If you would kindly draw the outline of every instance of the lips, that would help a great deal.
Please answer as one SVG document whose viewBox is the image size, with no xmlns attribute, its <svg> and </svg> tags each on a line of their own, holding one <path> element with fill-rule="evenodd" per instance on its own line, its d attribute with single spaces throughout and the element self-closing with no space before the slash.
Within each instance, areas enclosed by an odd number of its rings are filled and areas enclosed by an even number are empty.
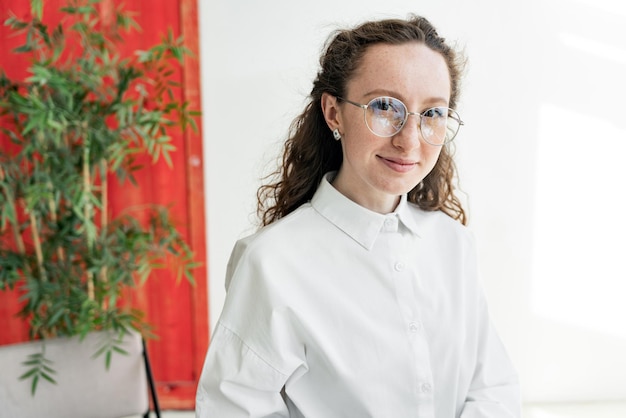
<svg viewBox="0 0 626 418">
<path fill-rule="evenodd" d="M 397 172 L 404 173 L 409 171 L 416 167 L 418 163 L 417 162 L 403 159 L 390 158 L 386 158 L 381 156 L 377 156 L 386 166 Z"/>
</svg>

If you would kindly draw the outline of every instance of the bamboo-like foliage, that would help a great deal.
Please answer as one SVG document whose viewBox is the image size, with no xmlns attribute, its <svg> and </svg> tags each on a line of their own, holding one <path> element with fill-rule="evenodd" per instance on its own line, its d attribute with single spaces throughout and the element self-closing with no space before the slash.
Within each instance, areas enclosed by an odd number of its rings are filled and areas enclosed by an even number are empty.
<svg viewBox="0 0 626 418">
<path fill-rule="evenodd" d="M 15 50 L 15 54 L 26 54 L 32 58 L 27 79 L 10 80 L 4 71 L 10 62 L 0 63 L 0 136 L 6 146 L 0 147 L 0 291 L 18 288 L 24 306 L 19 315 L 30 324 L 31 337 L 43 339 L 56 336 L 81 335 L 97 330 L 111 330 L 119 336 L 134 328 L 146 332 L 148 327 L 140 312 L 130 309 L 120 302 L 124 292 L 149 278 L 153 269 L 167 267 L 193 283 L 192 271 L 196 266 L 192 252 L 172 221 L 167 208 L 152 206 L 133 208 L 111 219 L 107 192 L 110 180 L 134 181 L 133 174 L 142 167 L 137 160 L 146 155 L 153 162 L 163 159 L 171 166 L 170 153 L 174 151 L 171 134 L 176 129 L 196 128 L 193 119 L 198 114 L 176 99 L 172 89 L 177 87 L 173 77 L 187 51 L 181 40 L 168 33 L 158 45 L 129 57 L 120 57 L 117 47 L 127 31 L 138 28 L 130 14 L 121 8 L 114 10 L 113 17 L 103 21 L 98 0 L 72 0 L 62 9 L 63 21 L 53 26 L 44 24 L 40 0 L 32 0 L 33 17 L 25 21 L 12 16 L 4 23 L 24 37 L 25 43 Z M 39 377 L 53 380 L 45 367 L 26 376 L 33 377 L 33 393 Z M 108 365 L 111 353 L 120 349 L 112 344 L 106 355 Z M 29 364 L 46 364 L 44 359 L 37 359 Z"/>
</svg>

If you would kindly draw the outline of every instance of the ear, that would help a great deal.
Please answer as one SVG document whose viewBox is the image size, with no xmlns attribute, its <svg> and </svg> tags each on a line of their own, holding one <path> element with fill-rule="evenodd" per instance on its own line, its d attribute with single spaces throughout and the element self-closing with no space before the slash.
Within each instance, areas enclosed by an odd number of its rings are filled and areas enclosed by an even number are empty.
<svg viewBox="0 0 626 418">
<path fill-rule="evenodd" d="M 321 105 L 325 120 L 327 124 L 331 131 L 338 129 L 342 133 L 342 121 L 341 110 L 338 101 L 336 97 L 328 93 L 323 93 L 321 99 Z"/>
</svg>

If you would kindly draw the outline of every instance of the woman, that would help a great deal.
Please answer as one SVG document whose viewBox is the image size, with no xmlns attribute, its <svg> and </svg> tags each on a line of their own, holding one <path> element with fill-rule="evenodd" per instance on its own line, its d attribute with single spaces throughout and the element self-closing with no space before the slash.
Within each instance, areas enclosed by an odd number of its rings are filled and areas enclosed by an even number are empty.
<svg viewBox="0 0 626 418">
<path fill-rule="evenodd" d="M 518 386 L 515 372 L 491 324 L 477 277 L 475 246 L 465 224 L 465 212 L 453 192 L 454 166 L 449 146 L 463 123 L 456 111 L 462 62 L 425 18 L 413 17 L 407 20 L 374 21 L 335 34 L 326 47 L 307 108 L 294 122 L 275 181 L 259 189 L 259 212 L 264 226 L 255 234 L 236 243 L 227 271 L 227 299 L 214 333 L 199 384 L 196 409 L 198 417 L 495 417 L 520 417 Z"/>
</svg>

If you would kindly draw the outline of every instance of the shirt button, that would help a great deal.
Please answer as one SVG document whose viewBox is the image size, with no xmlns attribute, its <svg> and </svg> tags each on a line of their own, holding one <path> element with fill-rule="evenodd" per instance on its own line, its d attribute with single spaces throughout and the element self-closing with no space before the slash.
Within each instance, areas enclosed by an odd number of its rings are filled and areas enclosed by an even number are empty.
<svg viewBox="0 0 626 418">
<path fill-rule="evenodd" d="M 409 325 L 409 330 L 414 333 L 419 331 L 420 327 L 420 324 L 417 322 L 411 322 Z"/>
<path fill-rule="evenodd" d="M 399 272 L 403 271 L 405 267 L 404 263 L 400 262 L 398 262 L 394 265 L 394 269 Z"/>
<path fill-rule="evenodd" d="M 387 227 L 391 227 L 394 223 L 394 220 L 389 218 L 386 218 L 384 222 Z"/>
<path fill-rule="evenodd" d="M 428 383 L 423 383 L 421 386 L 421 392 L 424 393 L 430 393 L 432 390 L 432 386 Z"/>
</svg>

